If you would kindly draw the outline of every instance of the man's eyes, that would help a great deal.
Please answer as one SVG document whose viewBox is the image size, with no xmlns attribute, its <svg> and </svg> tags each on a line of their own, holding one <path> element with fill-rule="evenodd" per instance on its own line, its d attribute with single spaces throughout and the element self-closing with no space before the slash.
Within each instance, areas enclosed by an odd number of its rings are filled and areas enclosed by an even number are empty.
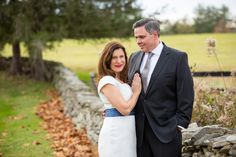
<svg viewBox="0 0 236 157">
<path fill-rule="evenodd" d="M 144 36 L 140 36 L 136 37 L 136 39 L 140 38 L 138 39 L 144 39 L 146 37 Z"/>
</svg>

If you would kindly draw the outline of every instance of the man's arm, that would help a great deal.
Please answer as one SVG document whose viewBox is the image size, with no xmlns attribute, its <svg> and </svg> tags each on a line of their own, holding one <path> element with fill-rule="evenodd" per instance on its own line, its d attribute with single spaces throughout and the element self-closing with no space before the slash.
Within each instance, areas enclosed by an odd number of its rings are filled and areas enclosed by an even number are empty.
<svg viewBox="0 0 236 157">
<path fill-rule="evenodd" d="M 177 66 L 177 114 L 176 112 L 177 120 L 177 125 L 181 127 L 178 128 L 187 128 L 191 120 L 192 114 L 193 105 L 194 97 L 194 92 L 193 81 L 192 77 L 188 63 L 187 55 L 186 53 L 182 53 L 181 56 Z"/>
</svg>

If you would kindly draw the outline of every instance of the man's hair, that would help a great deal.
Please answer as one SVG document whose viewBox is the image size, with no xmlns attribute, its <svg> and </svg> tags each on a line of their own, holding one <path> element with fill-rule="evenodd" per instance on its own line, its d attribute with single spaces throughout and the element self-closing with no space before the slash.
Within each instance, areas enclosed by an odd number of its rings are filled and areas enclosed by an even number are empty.
<svg viewBox="0 0 236 157">
<path fill-rule="evenodd" d="M 133 29 L 140 27 L 145 26 L 146 31 L 151 34 L 155 31 L 157 31 L 159 37 L 160 35 L 160 25 L 158 21 L 152 18 L 143 18 L 145 19 L 141 19 L 137 21 L 133 24 Z"/>
</svg>

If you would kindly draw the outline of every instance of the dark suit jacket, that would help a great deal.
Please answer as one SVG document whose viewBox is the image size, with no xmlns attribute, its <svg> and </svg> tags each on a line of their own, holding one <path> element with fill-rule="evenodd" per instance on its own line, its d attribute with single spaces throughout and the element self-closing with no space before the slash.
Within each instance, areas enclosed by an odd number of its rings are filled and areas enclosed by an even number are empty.
<svg viewBox="0 0 236 157">
<path fill-rule="evenodd" d="M 136 125 L 136 129 L 138 144 L 138 146 L 141 146 L 143 138 L 143 134 L 145 118 L 149 123 L 154 133 L 158 139 L 164 143 L 170 142 L 175 136 L 177 132 L 177 125 L 187 128 L 187 127 L 191 120 L 194 97 L 193 81 L 190 70 L 188 64 L 187 54 L 179 51 L 172 48 L 168 47 L 164 43 L 164 46 L 159 59 L 155 67 L 150 80 L 149 84 L 147 88 L 146 94 L 142 91 L 140 95 L 137 103 L 135 109 Z M 139 71 L 142 60 L 144 53 L 139 51 L 131 55 L 129 63 L 130 65 L 128 78 L 131 81 L 135 72 Z"/>
</svg>

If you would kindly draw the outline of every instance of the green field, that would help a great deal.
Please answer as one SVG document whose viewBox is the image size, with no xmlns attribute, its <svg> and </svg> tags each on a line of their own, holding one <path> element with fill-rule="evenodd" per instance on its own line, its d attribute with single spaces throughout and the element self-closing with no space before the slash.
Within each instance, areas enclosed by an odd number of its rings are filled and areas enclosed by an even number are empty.
<svg viewBox="0 0 236 157">
<path fill-rule="evenodd" d="M 51 84 L 48 83 L 31 80 L 23 76 L 19 76 L 11 77 L 7 75 L 3 72 L 0 72 L 0 157 L 49 157 L 53 156 L 53 152 L 51 147 L 52 143 L 46 139 L 46 132 L 41 126 L 42 120 L 35 115 L 36 109 L 38 104 L 49 100 L 50 97 L 46 94 L 49 89 L 51 90 L 54 89 Z"/>
<path fill-rule="evenodd" d="M 194 71 L 216 71 L 220 70 L 217 62 L 215 56 L 209 56 L 207 52 L 207 46 L 206 41 L 208 38 L 212 38 L 216 39 L 216 51 L 223 71 L 224 70 L 231 70 L 236 69 L 236 33 L 229 33 L 225 34 L 198 34 L 176 35 L 165 35 L 161 36 L 161 40 L 165 42 L 169 46 L 182 50 L 188 53 L 190 66 L 194 66 Z M 133 37 L 129 38 L 123 38 L 92 40 L 82 41 L 70 40 L 66 40 L 56 45 L 54 50 L 46 50 L 43 55 L 45 59 L 59 61 L 63 63 L 68 67 L 75 71 L 96 71 L 97 63 L 99 58 L 99 54 L 102 50 L 105 44 L 106 43 L 113 40 L 122 42 L 126 47 L 128 54 L 137 50 L 138 48 Z M 11 48 L 7 45 L 2 54 L 5 56 L 11 56 Z M 28 55 L 27 54 L 25 48 L 22 46 L 24 56 Z"/>
</svg>

